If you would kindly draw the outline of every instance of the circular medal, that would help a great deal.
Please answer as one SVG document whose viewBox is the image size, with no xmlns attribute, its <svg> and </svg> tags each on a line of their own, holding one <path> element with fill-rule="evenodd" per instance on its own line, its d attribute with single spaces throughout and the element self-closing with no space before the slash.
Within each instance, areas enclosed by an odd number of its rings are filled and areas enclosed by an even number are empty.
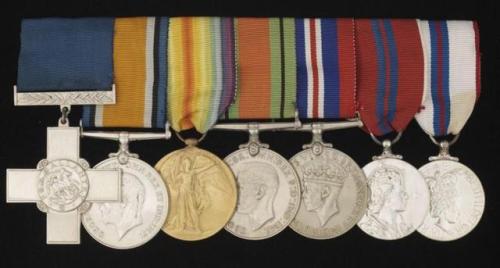
<svg viewBox="0 0 500 268">
<path fill-rule="evenodd" d="M 296 215 L 300 202 L 300 184 L 297 176 L 292 166 L 285 158 L 271 150 L 263 148 L 259 148 L 259 153 L 251 157 L 248 147 L 234 152 L 224 159 L 235 173 L 239 189 L 239 195 L 237 209 L 230 221 L 225 227 L 226 230 L 238 237 L 251 240 L 258 240 L 268 238 L 277 234 L 287 227 Z"/>
<path fill-rule="evenodd" d="M 215 234 L 223 228 L 234 212 L 237 200 L 237 191 L 233 173 L 223 161 L 211 153 L 193 146 L 188 146 L 182 149 L 177 150 L 165 156 L 154 167 L 159 171 L 169 190 L 171 203 L 169 215 L 163 229 L 167 234 L 178 239 L 190 241 L 205 239 Z"/>
<path fill-rule="evenodd" d="M 96 169 L 120 169 L 122 172 L 121 183 L 121 202 L 114 202 L 94 203 L 89 210 L 83 216 L 82 221 L 85 228 L 92 237 L 102 244 L 109 247 L 117 249 L 128 249 L 137 247 L 144 244 L 150 240 L 159 232 L 165 221 L 168 211 L 168 192 L 159 174 L 148 164 L 141 160 L 134 158 L 129 158 L 125 164 L 120 164 L 119 159 L 115 157 L 104 160 L 95 166 Z"/>
<path fill-rule="evenodd" d="M 404 161 L 393 158 L 383 158 L 371 162 L 362 168 L 367 177 L 368 185 L 371 195 L 367 210 L 363 218 L 359 221 L 358 226 L 366 233 L 378 239 L 391 240 L 403 238 L 416 230 L 422 223 L 429 209 L 429 191 L 426 183 L 423 177 L 416 168 Z"/>
<path fill-rule="evenodd" d="M 422 225 L 419 227 L 418 232 L 430 239 L 441 241 L 449 241 L 461 238 L 473 230 L 478 223 L 483 213 L 485 204 L 485 195 L 481 184 L 478 178 L 474 172 L 464 165 L 456 161 L 448 160 L 437 160 L 422 166 L 419 170 L 425 178 L 429 186 L 431 195 L 430 210 Z"/>
<path fill-rule="evenodd" d="M 356 225 L 366 211 L 368 199 L 368 189 L 366 183 L 366 177 L 360 167 L 347 155 L 335 149 L 325 147 L 320 154 L 315 154 L 312 149 L 305 150 L 292 157 L 290 161 L 299 176 L 302 188 L 302 198 L 299 211 L 289 226 L 296 232 L 306 237 L 316 239 L 329 239 L 342 235 Z"/>
</svg>

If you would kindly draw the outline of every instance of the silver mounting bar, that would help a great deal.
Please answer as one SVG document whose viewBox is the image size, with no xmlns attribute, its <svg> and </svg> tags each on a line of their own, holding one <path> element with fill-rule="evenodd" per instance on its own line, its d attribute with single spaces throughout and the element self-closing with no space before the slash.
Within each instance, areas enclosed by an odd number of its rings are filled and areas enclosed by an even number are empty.
<svg viewBox="0 0 500 268">
<path fill-rule="evenodd" d="M 112 132 L 98 131 L 81 131 L 81 137 L 109 140 L 119 141 L 126 140 L 130 142 L 133 141 L 150 140 L 165 139 L 169 139 L 171 135 L 169 131 L 165 133 L 150 133 L 146 132 L 138 133 L 132 133 L 125 131 Z"/>
<path fill-rule="evenodd" d="M 345 121 L 335 122 L 322 122 L 304 123 L 298 128 L 292 128 L 288 130 L 293 131 L 313 131 L 316 129 L 320 129 L 323 131 L 325 131 L 343 129 L 357 127 L 363 127 L 363 125 L 362 121 L 356 118 L 354 119 Z"/>
<path fill-rule="evenodd" d="M 99 139 L 119 141 L 119 150 L 115 153 L 110 153 L 108 157 L 117 157 L 120 164 L 124 165 L 128 163 L 129 158 L 138 158 L 139 156 L 129 151 L 129 142 L 134 141 L 147 140 L 170 139 L 171 135 L 169 128 L 169 124 L 166 122 L 165 131 L 164 133 L 141 132 L 133 133 L 125 131 L 112 131 L 108 132 L 104 131 L 83 131 L 83 128 L 81 128 L 80 136 L 83 137 Z"/>
<path fill-rule="evenodd" d="M 283 129 L 298 128 L 302 125 L 300 123 L 297 119 L 293 122 L 283 122 L 261 123 L 254 122 L 250 123 L 227 123 L 217 124 L 211 129 L 218 130 L 241 131 L 249 132 L 249 141 L 246 143 L 239 146 L 240 149 L 248 149 L 249 153 L 252 157 L 258 155 L 260 151 L 260 148 L 269 148 L 268 144 L 261 143 L 259 139 L 259 132 L 263 130 L 278 130 Z"/>
<path fill-rule="evenodd" d="M 244 123 L 220 123 L 213 126 L 210 130 L 218 130 L 239 131 L 244 131 L 246 132 L 252 129 L 258 129 L 259 131 L 274 130 L 296 129 L 301 127 L 301 122 L 297 120 L 293 122 L 264 122 L 260 123 L 256 122 Z"/>
</svg>

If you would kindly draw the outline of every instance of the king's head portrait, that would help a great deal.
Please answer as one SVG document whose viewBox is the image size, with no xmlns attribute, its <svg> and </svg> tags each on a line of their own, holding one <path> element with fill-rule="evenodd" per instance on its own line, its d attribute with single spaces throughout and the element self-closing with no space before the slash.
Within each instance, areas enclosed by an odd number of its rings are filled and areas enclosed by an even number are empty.
<svg viewBox="0 0 500 268">
<path fill-rule="evenodd" d="M 236 174 L 239 188 L 239 195 L 237 209 L 237 213 L 248 217 L 249 222 L 252 230 L 256 230 L 262 227 L 265 223 L 274 218 L 274 201 L 276 197 L 279 186 L 279 175 L 275 168 L 269 164 L 260 162 L 248 163 Z"/>
</svg>

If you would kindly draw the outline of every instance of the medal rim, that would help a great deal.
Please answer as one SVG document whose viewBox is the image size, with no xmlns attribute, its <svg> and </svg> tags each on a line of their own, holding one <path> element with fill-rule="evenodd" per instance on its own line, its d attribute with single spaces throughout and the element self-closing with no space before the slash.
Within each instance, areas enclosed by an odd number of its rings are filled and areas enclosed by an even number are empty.
<svg viewBox="0 0 500 268">
<path fill-rule="evenodd" d="M 143 239 L 140 243 L 136 243 L 132 246 L 121 246 L 113 245 L 96 236 L 95 236 L 93 232 L 89 231 L 90 227 L 87 227 L 86 220 L 84 220 L 88 211 L 82 215 L 82 224 L 87 232 L 94 240 L 107 247 L 115 249 L 122 250 L 131 249 L 139 247 L 147 243 L 157 236 L 157 234 L 161 231 L 163 224 L 159 226 L 159 230 L 155 231 L 153 235 L 147 239 Z M 170 204 L 170 197 L 168 189 L 165 184 L 161 176 L 156 169 L 143 160 L 136 158 L 129 158 L 128 161 L 136 162 L 137 163 L 144 167 L 147 167 L 152 173 L 156 177 L 161 181 L 160 187 L 166 196 L 165 201 L 166 199 L 166 213 L 162 213 L 162 218 L 161 222 L 165 222 L 169 212 Z M 121 165 L 117 157 L 110 157 L 100 162 L 93 167 L 95 169 L 99 169 L 100 166 L 107 164 L 110 162 L 116 162 L 118 165 L 121 173 L 125 173 L 122 167 L 127 165 Z M 101 203 L 107 203 L 105 202 L 98 202 Z"/>
<path fill-rule="evenodd" d="M 343 232 L 333 236 L 314 236 L 300 231 L 296 228 L 294 228 L 292 224 L 295 220 L 302 204 L 302 182 L 299 177 L 301 189 L 301 201 L 299 205 L 299 208 L 295 217 L 289 225 L 290 229 L 299 234 L 307 238 L 318 240 L 326 240 L 331 239 L 342 236 L 354 228 L 361 219 L 365 215 L 370 197 L 370 192 L 369 188 L 367 184 L 367 179 L 366 175 L 361 167 L 350 156 L 343 152 L 335 148 L 325 147 L 322 154 L 326 151 L 331 151 L 344 157 L 349 159 L 353 163 L 355 164 L 360 174 L 364 180 L 365 190 L 364 207 L 361 212 L 356 218 L 353 224 L 349 228 L 345 228 Z M 296 172 L 298 171 L 293 164 L 293 160 L 297 157 L 302 154 L 309 153 L 309 151 L 312 155 L 312 148 L 300 151 L 290 158 L 290 163 Z M 314 228 L 317 229 L 324 229 L 322 228 Z M 297 172 L 297 176 L 299 176 Z"/>
<path fill-rule="evenodd" d="M 278 231 L 266 236 L 252 237 L 248 237 L 234 232 L 226 226 L 231 222 L 233 215 L 224 227 L 227 232 L 237 237 L 242 239 L 255 241 L 264 240 L 276 236 L 287 228 L 296 216 L 299 209 L 300 204 L 302 195 L 301 196 L 300 180 L 293 165 L 284 157 L 280 154 L 271 149 L 265 148 L 259 148 L 260 152 L 264 151 L 274 154 L 290 166 L 298 186 L 299 186 L 298 197 L 297 196 L 298 203 L 294 208 L 293 215 L 290 220 L 279 229 L 277 229 Z M 224 161 L 229 158 L 236 154 L 246 151 L 248 154 L 248 148 L 243 148 L 232 152 L 224 158 Z M 235 175 L 235 181 L 237 185 L 239 184 Z M 239 185 L 238 187 L 238 195 L 239 193 Z M 237 207 L 234 213 L 236 213 Z M 230 168 L 229 164 L 227 164 Z"/>
<path fill-rule="evenodd" d="M 378 159 L 370 161 L 370 162 L 363 166 L 362 170 L 364 171 L 367 179 L 367 185 L 369 189 L 370 196 L 367 205 L 367 210 L 370 204 L 371 196 L 371 189 L 369 183 L 368 174 L 366 174 L 365 169 L 367 166 L 372 165 L 377 162 L 381 162 L 383 161 L 390 160 L 398 162 L 407 166 L 414 169 L 420 176 L 425 185 L 425 189 L 427 189 L 426 193 L 427 197 L 427 208 L 423 218 L 416 228 L 412 228 L 413 230 L 405 235 L 399 237 L 393 238 L 389 238 L 379 237 L 367 232 L 361 227 L 359 223 L 363 217 L 358 222 L 357 227 L 364 233 L 374 238 L 387 241 L 392 241 L 401 239 L 409 236 L 415 233 L 424 221 L 426 217 L 430 207 L 430 192 L 426 181 L 424 177 L 416 167 L 409 163 L 401 159 L 395 158 L 381 158 L 383 159 Z"/>
<path fill-rule="evenodd" d="M 206 150 L 200 148 L 196 146 L 186 146 L 186 147 L 175 150 L 162 157 L 159 161 L 155 164 L 154 169 L 159 173 L 161 178 L 169 192 L 170 192 L 168 184 L 165 179 L 161 174 L 160 168 L 171 158 L 178 154 L 189 150 L 193 150 L 209 155 L 211 159 L 215 159 L 218 165 L 230 179 L 231 183 L 233 189 L 235 194 L 234 203 L 231 207 L 231 213 L 228 213 L 228 219 L 223 222 L 225 222 L 220 228 L 216 228 L 213 232 L 211 232 L 207 235 L 197 237 L 192 239 L 175 235 L 168 231 L 164 227 L 168 219 L 168 215 L 164 224 L 161 229 L 167 235 L 176 239 L 184 241 L 197 241 L 204 240 L 213 236 L 219 233 L 231 219 L 235 212 L 238 198 L 238 189 L 235 176 L 231 168 L 220 158 L 216 155 Z M 169 199 L 170 201 L 171 196 L 169 194 Z M 169 201 L 169 205 L 173 204 Z"/>
<path fill-rule="evenodd" d="M 428 239 L 440 242 L 449 242 L 457 240 L 463 238 L 469 234 L 478 226 L 482 219 L 485 211 L 486 203 L 486 197 L 483 185 L 482 185 L 481 181 L 475 172 L 467 166 L 460 162 L 446 159 L 441 159 L 439 160 L 431 161 L 425 164 L 418 169 L 419 171 L 425 167 L 432 164 L 440 162 L 452 163 L 466 169 L 466 170 L 470 172 L 474 175 L 474 179 L 480 187 L 481 191 L 481 195 L 483 199 L 481 214 L 477 221 L 468 231 L 464 233 L 459 236 L 456 236 L 451 239 L 441 239 L 424 234 L 420 229 L 423 225 L 428 214 L 426 214 L 426 218 L 424 218 L 424 222 L 417 228 L 417 232 Z M 430 190 L 428 191 L 432 194 Z"/>
</svg>

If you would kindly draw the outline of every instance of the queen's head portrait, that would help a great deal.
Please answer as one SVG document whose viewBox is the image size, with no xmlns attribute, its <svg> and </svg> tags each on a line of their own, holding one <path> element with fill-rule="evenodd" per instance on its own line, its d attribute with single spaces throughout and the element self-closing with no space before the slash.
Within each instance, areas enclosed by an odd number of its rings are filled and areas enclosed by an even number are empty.
<svg viewBox="0 0 500 268">
<path fill-rule="evenodd" d="M 331 167 L 331 163 L 329 164 L 308 163 L 303 172 L 302 181 L 303 190 L 302 197 L 306 210 L 315 214 L 319 221 L 321 226 L 324 226 L 333 216 L 339 212 L 338 203 L 338 199 L 344 184 L 347 174 L 341 167 Z"/>
<path fill-rule="evenodd" d="M 259 162 L 244 165 L 236 175 L 238 180 L 239 192 L 237 211 L 238 214 L 248 217 L 251 228 L 254 231 L 262 227 L 265 223 L 274 218 L 274 202 L 279 186 L 279 176 L 274 167 L 268 164 Z"/>
<path fill-rule="evenodd" d="M 460 176 L 460 173 L 456 172 L 452 170 L 452 171 L 442 174 L 438 171 L 431 177 L 427 177 L 426 180 L 429 186 L 431 193 L 431 200 L 430 215 L 435 225 L 444 231 L 448 233 L 458 220 L 460 216 L 460 212 L 458 199 L 457 180 L 457 176 Z"/>
<path fill-rule="evenodd" d="M 406 211 L 407 203 L 409 197 L 405 185 L 402 171 L 394 167 L 385 166 L 378 169 L 369 176 L 368 181 L 371 192 L 371 198 L 367 213 L 368 217 L 368 221 L 363 223 L 367 228 L 383 232 L 382 236 L 391 238 L 406 234 L 412 224 L 407 223 L 402 213 Z"/>
<path fill-rule="evenodd" d="M 135 227 L 141 225 L 143 221 L 142 214 L 142 210 L 145 199 L 145 188 L 141 181 L 132 174 L 124 173 L 122 177 L 122 198 L 121 202 L 112 202 L 100 204 L 96 204 L 100 212 L 102 221 L 107 225 L 111 225 L 116 231 L 120 240 L 131 230 Z"/>
</svg>

